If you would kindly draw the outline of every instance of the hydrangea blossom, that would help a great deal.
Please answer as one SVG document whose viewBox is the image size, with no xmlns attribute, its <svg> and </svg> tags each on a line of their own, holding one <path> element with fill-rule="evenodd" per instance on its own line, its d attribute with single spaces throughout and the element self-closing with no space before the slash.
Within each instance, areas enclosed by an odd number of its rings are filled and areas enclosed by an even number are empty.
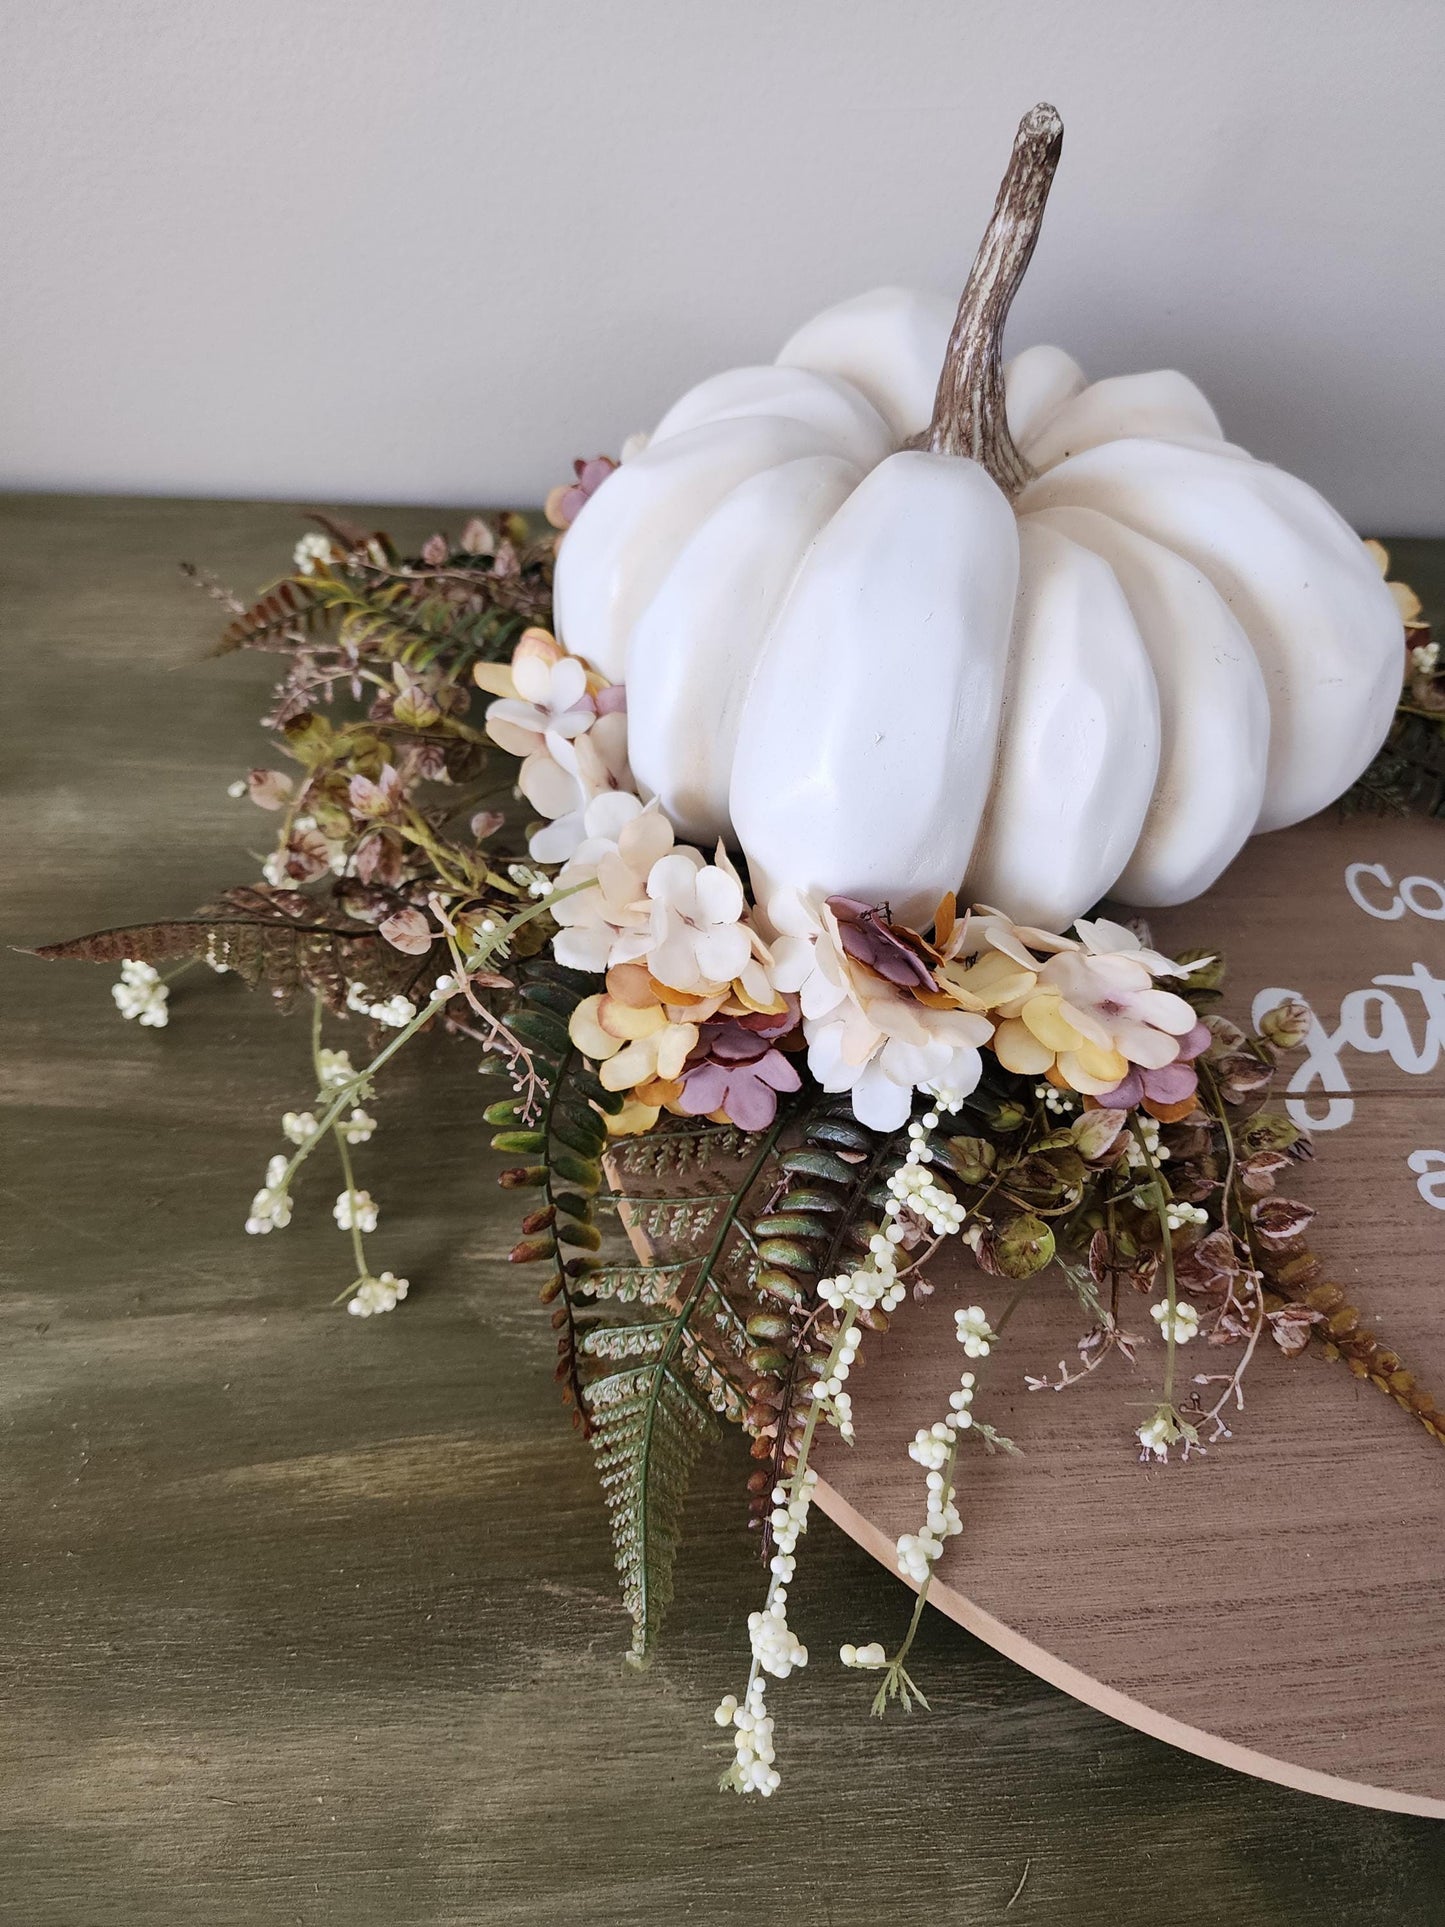
<svg viewBox="0 0 1445 1927">
<path fill-rule="evenodd" d="M 744 974 L 762 946 L 744 923 L 745 897 L 739 877 L 719 843 L 714 863 L 708 864 L 700 851 L 687 846 L 674 850 L 651 866 L 646 889 L 652 905 L 647 962 L 653 977 L 675 990 L 694 993 L 730 983 Z"/>
<path fill-rule="evenodd" d="M 583 817 L 584 839 L 556 877 L 558 899 L 552 914 L 559 927 L 552 946 L 558 961 L 568 967 L 602 975 L 613 965 L 640 957 L 648 947 L 652 908 L 646 892 L 650 871 L 673 849 L 674 831 L 655 801 L 645 806 L 635 795 L 621 791 L 601 794 L 587 805 Z"/>
<path fill-rule="evenodd" d="M 768 915 L 781 937 L 772 944 L 773 982 L 779 990 L 799 994 L 811 1072 L 824 1091 L 851 1093 L 854 1114 L 868 1127 L 889 1132 L 904 1126 L 917 1090 L 945 1092 L 952 1102 L 974 1090 L 983 1071 L 978 1049 L 992 1036 L 992 1022 L 977 1013 L 922 1004 L 911 991 L 850 952 L 833 902 L 816 908 L 793 896 L 771 902 Z"/>
<path fill-rule="evenodd" d="M 532 835 L 528 847 L 536 862 L 566 862 L 584 841 L 587 803 L 607 791 L 632 789 L 626 756 L 626 727 L 621 690 L 603 685 L 547 631 L 535 627 L 523 633 L 509 666 L 483 663 L 474 667 L 474 680 L 497 696 L 486 712 L 486 731 L 501 747 L 522 758 L 517 787 L 547 823 Z"/>
</svg>

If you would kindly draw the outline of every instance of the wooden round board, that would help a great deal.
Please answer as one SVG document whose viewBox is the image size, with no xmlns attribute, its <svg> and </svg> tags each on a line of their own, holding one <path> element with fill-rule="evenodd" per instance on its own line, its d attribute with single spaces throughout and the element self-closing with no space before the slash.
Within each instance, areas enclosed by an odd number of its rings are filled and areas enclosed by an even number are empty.
<svg viewBox="0 0 1445 1927">
<path fill-rule="evenodd" d="M 1022 1459 L 964 1455 L 959 1496 L 965 1531 L 946 1547 L 930 1599 L 984 1640 L 1078 1698 L 1160 1738 L 1270 1780 L 1360 1803 L 1445 1818 L 1445 1452 L 1406 1412 L 1313 1347 L 1293 1361 L 1267 1343 L 1255 1357 L 1231 1438 L 1184 1464 L 1140 1465 L 1131 1435 L 1156 1400 L 1163 1346 L 1141 1303 L 1125 1323 L 1143 1339 L 1134 1368 L 1117 1359 L 1064 1393 L 1026 1391 L 1023 1378 L 1074 1361 L 1083 1319 L 1069 1292 L 1046 1275 L 1024 1300 L 997 1352 L 980 1367 L 977 1412 L 1023 1447 Z M 1161 949 L 1218 946 L 1229 963 L 1225 1012 L 1242 1019 L 1296 991 L 1318 1019 L 1308 1050 L 1291 1059 L 1290 1108 L 1316 1131 L 1317 1160 L 1288 1173 L 1288 1190 L 1318 1207 L 1310 1241 L 1333 1277 L 1429 1390 L 1445 1387 L 1445 824 L 1436 821 L 1329 817 L 1255 841 L 1204 900 L 1150 917 Z M 818 1459 L 822 1508 L 893 1571 L 895 1538 L 922 1521 L 922 1474 L 905 1449 L 917 1426 L 942 1414 L 962 1363 L 951 1329 L 959 1301 L 999 1308 L 1004 1293 L 963 1255 L 935 1271 L 936 1296 L 899 1314 L 886 1341 L 868 1343 L 852 1385 L 858 1443 L 850 1452 L 830 1434 Z M 905 1613 L 900 1599 L 854 1636 L 895 1646 Z M 1186 1373 L 1219 1370 L 1222 1355 L 1197 1344 L 1179 1355 Z"/>
</svg>

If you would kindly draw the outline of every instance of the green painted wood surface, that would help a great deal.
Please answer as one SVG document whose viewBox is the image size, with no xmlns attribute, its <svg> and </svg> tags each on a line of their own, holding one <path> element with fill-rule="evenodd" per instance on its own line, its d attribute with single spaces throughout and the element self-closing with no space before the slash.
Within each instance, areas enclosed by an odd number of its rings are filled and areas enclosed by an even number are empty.
<svg viewBox="0 0 1445 1927">
<path fill-rule="evenodd" d="M 4 1282 L 0 1305 L 0 1920 L 8 1927 L 313 1927 L 757 1922 L 1142 1927 L 1178 1913 L 1195 1927 L 1438 1927 L 1445 1918 L 1445 1827 L 1296 1796 L 1177 1753 L 1076 1705 L 932 1615 L 916 1651 L 933 1714 L 871 1722 L 868 1683 L 821 1663 L 775 1690 L 785 1789 L 767 1806 L 714 1792 L 725 1751 L 710 1709 L 743 1679 L 747 1614 L 761 1596 L 738 1504 L 744 1460 L 736 1438 L 702 1465 L 668 1638 L 648 1677 L 631 1675 L 589 1455 L 570 1433 L 550 1380 L 551 1337 L 526 1277 L 505 1267 L 512 1206 L 492 1188 L 480 1079 L 441 1043 L 402 1060 L 381 1096 L 381 1133 L 357 1158 L 384 1211 L 374 1255 L 415 1282 L 399 1314 L 363 1323 L 329 1305 L 349 1274 L 328 1171 L 308 1179 L 292 1228 L 262 1241 L 240 1227 L 284 1110 L 309 1095 L 306 1035 L 232 981 L 187 975 L 162 1034 L 120 1023 L 104 972 L 4 953 Z M 224 788 L 263 748 L 253 723 L 274 666 L 264 658 L 202 662 L 214 612 L 174 571 L 183 556 L 249 590 L 285 562 L 296 513 L 280 506 L 17 498 L 0 503 L 5 943 L 21 944 L 189 907 L 251 873 L 264 826 Z M 823 1519 L 799 1575 L 797 1616 L 818 1659 L 900 1622 L 902 1589 Z M 1445 545 L 1398 544 L 1401 570 L 1445 605 Z M 398 534 L 424 535 L 430 517 L 389 516 Z"/>
</svg>

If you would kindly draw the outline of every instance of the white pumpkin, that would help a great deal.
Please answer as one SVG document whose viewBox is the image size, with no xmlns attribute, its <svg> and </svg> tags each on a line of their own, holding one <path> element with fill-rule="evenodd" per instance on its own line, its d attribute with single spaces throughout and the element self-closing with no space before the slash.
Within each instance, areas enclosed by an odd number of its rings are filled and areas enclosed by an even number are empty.
<svg viewBox="0 0 1445 1927">
<path fill-rule="evenodd" d="M 939 298 L 886 288 L 825 311 L 795 333 L 772 367 L 738 368 L 699 384 L 668 410 L 647 444 L 588 500 L 558 554 L 555 603 L 561 639 L 627 690 L 632 771 L 688 838 L 742 848 L 762 904 L 778 889 L 887 902 L 899 918 L 925 924 L 944 891 L 957 888 L 1022 920 L 1060 930 L 1108 891 L 1140 906 L 1183 901 L 1208 887 L 1253 831 L 1280 828 L 1324 808 L 1356 779 L 1384 739 L 1402 682 L 1402 619 L 1362 542 L 1311 487 L 1226 442 L 1209 402 L 1183 374 L 1161 371 L 1090 382 L 1062 349 L 1040 345 L 1000 364 L 1002 322 L 1032 250 L 1062 138 L 1057 114 L 1043 106 L 1028 114 L 955 320 Z"/>
</svg>

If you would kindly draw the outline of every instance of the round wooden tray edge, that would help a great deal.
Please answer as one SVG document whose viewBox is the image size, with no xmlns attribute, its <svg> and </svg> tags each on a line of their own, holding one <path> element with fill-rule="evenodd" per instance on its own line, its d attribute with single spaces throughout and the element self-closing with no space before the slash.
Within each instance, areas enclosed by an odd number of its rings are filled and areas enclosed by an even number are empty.
<svg viewBox="0 0 1445 1927">
<path fill-rule="evenodd" d="M 1364 1807 L 1445 1820 L 1445 1800 L 1378 1787 L 1277 1759 L 1171 1717 L 1107 1685 L 1031 1641 L 937 1577 L 929 1590 L 929 1603 L 1004 1656 L 1075 1699 L 1150 1736 L 1231 1769 L 1303 1792 Z M 814 1500 L 827 1517 L 913 1592 L 918 1589 L 897 1573 L 894 1544 L 823 1478 L 814 1488 Z"/>
</svg>

